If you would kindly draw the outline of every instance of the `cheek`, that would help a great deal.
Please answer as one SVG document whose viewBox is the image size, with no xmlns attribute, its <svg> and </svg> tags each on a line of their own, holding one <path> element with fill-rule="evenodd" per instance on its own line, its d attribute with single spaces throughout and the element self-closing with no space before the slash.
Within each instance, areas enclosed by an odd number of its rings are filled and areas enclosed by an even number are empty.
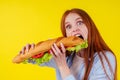
<svg viewBox="0 0 120 80">
<path fill-rule="evenodd" d="M 85 27 L 85 31 L 88 36 L 88 31 L 87 27 Z"/>
<path fill-rule="evenodd" d="M 86 26 L 84 26 L 83 31 L 83 32 L 86 40 L 88 37 L 88 30 Z"/>
<path fill-rule="evenodd" d="M 66 30 L 66 35 L 67 37 L 72 35 L 70 34 L 72 34 L 70 30 Z"/>
</svg>

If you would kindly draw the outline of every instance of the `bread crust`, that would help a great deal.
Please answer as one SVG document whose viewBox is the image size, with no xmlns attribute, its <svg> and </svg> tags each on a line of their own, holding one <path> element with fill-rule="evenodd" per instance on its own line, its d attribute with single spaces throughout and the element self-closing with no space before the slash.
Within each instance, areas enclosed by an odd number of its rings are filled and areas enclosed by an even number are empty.
<svg viewBox="0 0 120 80">
<path fill-rule="evenodd" d="M 68 37 L 60 37 L 53 39 L 42 41 L 40 41 L 40 42 L 36 44 L 34 49 L 30 49 L 29 52 L 24 51 L 26 52 L 23 54 L 19 54 L 13 58 L 12 62 L 15 63 L 19 63 L 29 58 L 42 52 L 46 52 L 52 48 L 50 47 L 54 44 L 52 43 L 56 43 L 57 46 L 60 47 L 60 43 L 64 43 L 62 44 L 66 47 L 70 47 L 75 46 L 79 44 L 81 44 L 85 41 L 84 40 L 78 37 L 72 36 Z"/>
</svg>

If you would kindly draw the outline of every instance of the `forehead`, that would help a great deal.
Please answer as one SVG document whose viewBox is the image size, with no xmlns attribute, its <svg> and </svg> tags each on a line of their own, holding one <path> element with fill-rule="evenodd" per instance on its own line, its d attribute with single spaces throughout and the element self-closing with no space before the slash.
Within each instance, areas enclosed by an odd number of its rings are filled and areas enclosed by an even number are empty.
<svg viewBox="0 0 120 80">
<path fill-rule="evenodd" d="M 66 16 L 65 21 L 65 22 L 69 22 L 69 21 L 78 19 L 82 19 L 81 16 L 76 13 L 70 13 Z"/>
</svg>

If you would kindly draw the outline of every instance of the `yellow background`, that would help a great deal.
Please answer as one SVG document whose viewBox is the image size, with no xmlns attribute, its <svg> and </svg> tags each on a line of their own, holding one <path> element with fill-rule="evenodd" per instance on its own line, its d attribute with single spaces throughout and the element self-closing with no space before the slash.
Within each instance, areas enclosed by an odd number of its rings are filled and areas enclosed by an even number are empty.
<svg viewBox="0 0 120 80">
<path fill-rule="evenodd" d="M 54 38 L 60 36 L 61 36 L 60 27 L 60 23 L 61 17 L 65 10 L 73 8 L 81 8 L 85 10 L 91 17 L 97 26 L 102 36 L 106 42 L 115 53 L 117 57 L 118 63 L 118 76 L 120 73 L 120 68 L 119 70 L 120 64 L 120 54 L 119 56 L 120 51 L 119 47 L 120 43 L 120 4 L 119 0 L 98 0 L 100 1 L 94 0 L 0 0 L 0 80 L 55 80 L 56 78 L 54 69 L 46 67 L 40 67 L 36 65 L 27 64 L 14 64 L 12 63 L 12 59 L 22 48 L 22 47 L 28 43 L 36 43 L 39 41 L 45 40 L 49 38 Z M 120 77 L 118 77 L 118 80 L 120 80 Z"/>
</svg>

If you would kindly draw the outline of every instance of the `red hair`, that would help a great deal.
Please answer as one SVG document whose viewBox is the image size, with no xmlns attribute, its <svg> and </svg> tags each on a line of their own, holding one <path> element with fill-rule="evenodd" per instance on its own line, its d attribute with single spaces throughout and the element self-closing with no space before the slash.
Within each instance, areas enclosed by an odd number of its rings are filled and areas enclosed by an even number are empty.
<svg viewBox="0 0 120 80">
<path fill-rule="evenodd" d="M 102 52 L 103 55 L 108 63 L 109 67 L 110 67 L 110 71 L 112 72 L 114 76 L 114 80 L 116 80 L 117 76 L 116 78 L 117 74 L 117 62 L 116 65 L 115 73 L 113 73 L 113 71 L 109 61 L 106 56 L 104 52 L 104 51 L 108 51 L 112 52 L 113 55 L 115 56 L 112 50 L 109 48 L 101 36 L 96 26 L 90 17 L 84 10 L 78 9 L 70 9 L 72 10 L 68 10 L 63 14 L 61 22 L 61 29 L 63 36 L 67 37 L 66 36 L 65 23 L 65 19 L 67 15 L 71 13 L 75 13 L 82 17 L 83 21 L 85 24 L 88 30 L 88 48 L 85 49 L 85 54 L 84 54 L 86 69 L 85 73 L 84 80 L 87 80 L 93 64 L 94 56 L 95 52 L 98 52 L 98 56 L 100 57 L 100 61 L 102 62 L 102 65 L 106 74 L 108 78 L 109 79 L 110 79 L 106 72 L 105 67 L 104 68 L 102 57 L 99 53 Z M 90 58 L 90 63 L 89 61 Z M 116 60 L 116 57 L 115 58 Z"/>
</svg>

